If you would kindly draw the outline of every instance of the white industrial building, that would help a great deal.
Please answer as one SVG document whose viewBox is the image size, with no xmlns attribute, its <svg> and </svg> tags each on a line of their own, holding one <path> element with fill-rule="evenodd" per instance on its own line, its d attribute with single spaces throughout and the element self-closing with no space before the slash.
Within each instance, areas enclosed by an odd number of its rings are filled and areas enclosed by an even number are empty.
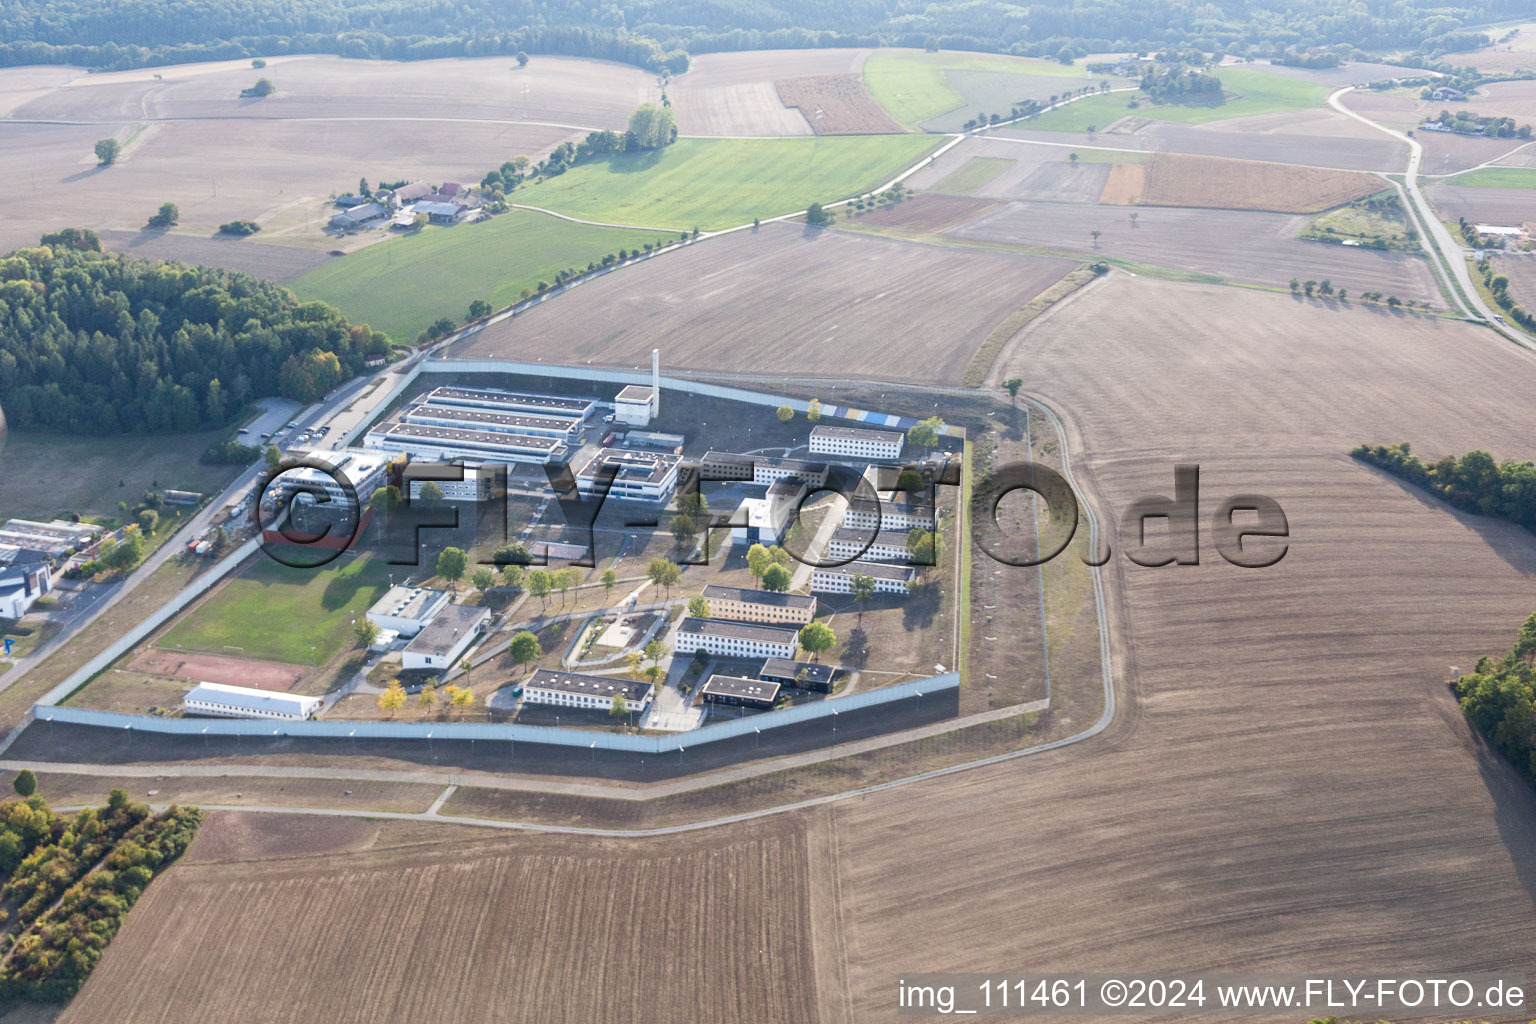
<svg viewBox="0 0 1536 1024">
<path fill-rule="evenodd" d="M 713 655 L 729 657 L 792 658 L 798 648 L 798 631 L 793 628 L 689 617 L 682 620 L 674 634 L 673 653 L 688 656 L 701 649 Z"/>
<path fill-rule="evenodd" d="M 452 502 L 484 502 L 491 498 L 498 473 L 491 468 L 465 464 L 462 468 L 462 479 L 413 478 L 407 470 L 410 501 L 420 500 L 422 485 L 428 482 L 436 483 L 442 491 L 444 500 Z"/>
<path fill-rule="evenodd" d="M 377 451 L 361 448 L 345 448 L 336 451 L 296 449 L 293 454 L 330 466 L 351 487 L 351 496 L 332 473 L 310 466 L 300 466 L 284 471 L 272 481 L 268 489 L 277 493 L 283 502 L 300 493 L 314 494 L 320 491 L 339 507 L 345 507 L 350 498 L 355 498 L 361 507 L 384 481 L 391 459 Z M 312 499 L 319 506 L 325 502 L 317 496 Z"/>
<path fill-rule="evenodd" d="M 406 453 L 415 458 L 447 461 L 459 459 L 512 464 L 529 463 L 540 464 L 563 461 L 569 447 L 558 438 L 409 423 L 395 423 L 376 428 L 366 435 L 365 444 L 371 449 Z"/>
<path fill-rule="evenodd" d="M 879 500 L 859 497 L 854 497 L 848 501 L 843 517 L 842 525 L 847 529 L 870 530 L 888 530 L 933 529 L 935 525 L 935 511 L 933 507 L 911 503 Z"/>
<path fill-rule="evenodd" d="M 202 682 L 183 697 L 183 715 L 233 718 L 301 721 L 312 717 L 323 703 L 322 698 L 207 682 Z"/>
<path fill-rule="evenodd" d="M 523 685 L 523 699 L 525 703 L 554 705 L 607 711 L 611 709 L 615 696 L 622 696 L 627 712 L 644 712 L 654 693 L 654 685 L 648 682 L 630 680 L 623 678 L 541 669 L 535 672 Z"/>
<path fill-rule="evenodd" d="M 517 435 L 551 437 L 566 441 L 573 441 L 580 432 L 582 419 L 571 416 L 555 416 L 450 405 L 427 404 L 415 405 L 407 410 L 402 418 L 407 423 Z"/>
<path fill-rule="evenodd" d="M 439 406 L 448 405 L 547 416 L 562 416 L 585 420 L 595 408 L 595 401 L 588 399 L 508 391 L 496 389 L 446 386 L 435 389 L 426 396 L 426 403 Z"/>
<path fill-rule="evenodd" d="M 414 637 L 450 602 L 449 591 L 399 585 L 395 585 L 366 612 L 367 619 L 381 630 L 391 630 L 401 636 Z"/>
<path fill-rule="evenodd" d="M 573 471 L 578 492 L 584 496 L 593 495 L 598 476 L 604 467 L 614 467 L 616 473 L 606 499 L 664 505 L 671 501 L 676 489 L 681 460 L 679 456 L 664 452 L 613 448 L 596 449 L 585 463 Z"/>
<path fill-rule="evenodd" d="M 20 619 L 37 599 L 52 590 L 50 565 L 45 562 L 7 564 L 0 568 L 0 619 Z"/>
<path fill-rule="evenodd" d="M 917 575 L 911 566 L 889 563 L 854 561 L 843 565 L 828 567 L 816 567 L 812 569 L 810 588 L 815 593 L 851 593 L 854 576 L 867 576 L 873 579 L 876 593 L 906 594 L 908 585 Z"/>
<path fill-rule="evenodd" d="M 742 501 L 732 519 L 732 541 L 749 545 L 756 543 L 767 545 L 778 544 L 792 523 L 808 490 L 804 481 L 786 477 L 771 484 L 763 498 L 747 498 Z"/>
<path fill-rule="evenodd" d="M 902 433 L 841 426 L 817 424 L 811 431 L 808 450 L 814 454 L 825 454 L 875 460 L 891 460 L 900 457 L 905 437 Z"/>
<path fill-rule="evenodd" d="M 829 470 L 828 463 L 785 458 L 769 458 L 710 450 L 701 457 L 700 466 L 707 472 L 709 480 L 749 480 L 756 485 L 769 486 L 778 481 L 787 479 L 805 484 L 808 488 L 819 489 L 825 486 Z"/>
<path fill-rule="evenodd" d="M 615 418 L 617 422 L 640 427 L 648 426 L 659 414 L 660 385 L 659 364 L 659 350 L 653 348 L 652 359 L 652 376 L 650 385 L 628 385 L 621 389 L 614 400 Z"/>
<path fill-rule="evenodd" d="M 402 653 L 402 668 L 406 670 L 447 669 L 459 659 L 475 639 L 490 617 L 490 610 L 480 606 L 450 604 L 438 611 L 415 636 Z"/>
<path fill-rule="evenodd" d="M 77 523 L 55 520 L 46 523 L 21 519 L 9 519 L 0 528 L 0 543 L 27 550 L 38 551 L 53 559 L 88 545 L 104 532 L 102 527 L 86 523 Z"/>
<path fill-rule="evenodd" d="M 827 546 L 826 557 L 830 559 L 860 559 L 883 562 L 910 563 L 913 557 L 906 547 L 908 536 L 906 532 L 884 530 L 874 534 L 867 530 L 840 528 L 833 532 Z"/>
</svg>

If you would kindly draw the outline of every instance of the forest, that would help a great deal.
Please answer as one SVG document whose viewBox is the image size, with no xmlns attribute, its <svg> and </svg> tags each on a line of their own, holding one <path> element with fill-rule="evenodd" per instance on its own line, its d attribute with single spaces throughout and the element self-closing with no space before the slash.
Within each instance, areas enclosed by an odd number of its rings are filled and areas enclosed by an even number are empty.
<svg viewBox="0 0 1536 1024">
<path fill-rule="evenodd" d="M 0 398 L 11 426 L 94 434 L 182 432 L 228 424 L 256 397 L 275 391 L 285 397 L 308 403 L 341 382 L 363 372 L 366 358 L 389 353 L 390 339 L 364 325 L 351 325 L 338 311 L 322 302 L 300 302 L 282 287 L 245 274 L 104 253 L 94 232 L 71 229 L 45 236 L 39 246 L 0 257 Z"/>
<path fill-rule="evenodd" d="M 1045 56 L 1190 45 L 1208 50 L 1268 57 L 1344 44 L 1365 49 L 1409 49 L 1437 55 L 1486 42 L 1471 26 L 1528 13 L 1521 0 L 1387 0 L 1373 4 L 1312 0 L 1200 3 L 1178 0 L 1150 4 L 1129 0 L 1052 0 L 1021 4 L 992 0 L 889 0 L 780 0 L 771 4 L 736 0 L 643 0 L 601 4 L 591 0 L 467 0 L 421 5 L 402 0 L 246 0 L 188 0 L 171 6 L 151 0 L 34 0 L 0 6 L 0 64 L 65 63 L 111 69 L 192 61 L 271 56 L 290 53 L 333 53 L 348 57 L 398 59 L 526 53 L 597 57 L 678 74 L 688 67 L 688 55 L 726 50 L 852 46 L 935 46 Z"/>
<path fill-rule="evenodd" d="M 1474 672 L 1456 679 L 1453 687 L 1462 709 L 1477 730 L 1531 780 L 1536 781 L 1536 627 L 1536 613 L 1525 621 L 1514 648 L 1499 661 L 1486 656 L 1478 661 Z"/>
<path fill-rule="evenodd" d="M 1353 457 L 1382 469 L 1425 489 L 1461 510 L 1508 519 L 1536 533 L 1536 464 L 1509 460 L 1498 464 L 1488 452 L 1474 451 L 1461 457 L 1445 456 L 1430 465 L 1412 453 L 1408 442 L 1392 445 L 1360 445 L 1350 452 Z"/>
</svg>

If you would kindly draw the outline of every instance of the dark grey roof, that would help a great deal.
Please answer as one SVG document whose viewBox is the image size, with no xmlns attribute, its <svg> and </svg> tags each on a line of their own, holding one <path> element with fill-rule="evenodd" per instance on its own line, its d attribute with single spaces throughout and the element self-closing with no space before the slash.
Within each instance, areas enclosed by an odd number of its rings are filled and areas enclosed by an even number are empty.
<svg viewBox="0 0 1536 1024">
<path fill-rule="evenodd" d="M 514 447 L 545 451 L 552 451 L 565 443 L 557 437 L 527 435 L 410 423 L 399 423 L 388 427 L 384 432 L 386 436 L 450 442 L 461 442 L 500 447 Z"/>
<path fill-rule="evenodd" d="M 681 621 L 678 632 L 684 633 L 732 638 L 746 640 L 779 643 L 798 642 L 798 631 L 793 628 L 743 623 L 725 620 L 688 617 Z"/>
<path fill-rule="evenodd" d="M 812 436 L 824 436 L 876 442 L 887 442 L 900 441 L 904 436 L 899 432 L 874 430 L 870 429 L 818 424 L 811 432 Z"/>
<path fill-rule="evenodd" d="M 808 609 L 814 607 L 816 599 L 812 596 L 714 584 L 704 586 L 702 594 L 706 600 L 714 599 L 747 602 L 769 606 L 802 609 Z"/>
<path fill-rule="evenodd" d="M 907 531 L 895 530 L 881 530 L 871 538 L 870 530 L 851 528 L 839 528 L 833 532 L 830 540 L 847 542 L 863 546 L 867 545 L 872 546 L 877 545 L 897 547 L 905 547 L 908 536 Z"/>
<path fill-rule="evenodd" d="M 484 607 L 458 604 L 449 604 L 442 608 L 411 641 L 405 649 L 419 653 L 445 654 L 467 634 L 471 632 L 489 616 L 489 609 Z"/>
<path fill-rule="evenodd" d="M 614 695 L 622 693 L 628 700 L 639 702 L 647 700 L 652 688 L 651 683 L 621 678 L 543 669 L 538 669 L 524 684 L 525 689 L 530 687 L 561 692 L 592 696 L 611 701 Z"/>
<path fill-rule="evenodd" d="M 618 479 L 654 482 L 661 480 L 681 461 L 680 457 L 666 452 L 638 451 L 629 449 L 605 448 L 596 450 L 592 458 L 576 471 L 575 475 L 579 477 L 595 476 L 601 467 L 611 464 L 617 468 Z"/>
<path fill-rule="evenodd" d="M 873 512 L 877 510 L 884 514 L 915 516 L 922 516 L 932 519 L 936 513 L 933 506 L 908 502 L 886 501 L 856 496 L 848 500 L 848 509 L 863 512 Z"/>
<path fill-rule="evenodd" d="M 806 681 L 824 684 L 830 681 L 835 671 L 835 666 L 828 664 L 805 662 L 779 658 L 768 658 L 760 670 L 759 677 L 764 679 L 795 680 L 804 672 Z"/>
<path fill-rule="evenodd" d="M 819 573 L 844 576 L 864 575 L 876 579 L 897 579 L 906 580 L 912 578 L 915 570 L 909 565 L 860 561 L 854 561 L 843 565 L 813 568 L 813 575 Z"/>
<path fill-rule="evenodd" d="M 427 397 L 429 402 L 434 400 L 445 401 L 463 400 L 481 401 L 504 404 L 510 406 L 529 406 L 566 411 L 580 416 L 594 405 L 592 400 L 511 391 L 496 389 L 444 386 L 433 390 Z"/>
<path fill-rule="evenodd" d="M 761 701 L 771 703 L 776 698 L 781 684 L 764 680 L 716 674 L 711 676 L 700 692 L 706 696 L 714 694 Z"/>
<path fill-rule="evenodd" d="M 493 410 L 468 406 L 438 405 L 429 402 L 408 409 L 405 414 L 407 421 L 414 417 L 427 417 L 469 424 L 496 424 L 506 426 L 568 431 L 575 428 L 580 422 L 575 416 L 548 416 L 533 414 L 500 412 Z M 474 429 L 472 426 L 460 429 Z"/>
</svg>

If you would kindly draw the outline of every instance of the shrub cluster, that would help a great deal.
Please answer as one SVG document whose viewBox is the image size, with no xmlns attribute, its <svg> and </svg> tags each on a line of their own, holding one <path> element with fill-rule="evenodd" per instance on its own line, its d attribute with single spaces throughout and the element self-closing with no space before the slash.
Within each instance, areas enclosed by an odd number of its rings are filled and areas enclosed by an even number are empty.
<svg viewBox="0 0 1536 1024">
<path fill-rule="evenodd" d="M 1392 445 L 1361 445 L 1350 451 L 1352 456 L 1428 490 L 1461 510 L 1508 519 L 1536 533 L 1536 463 L 1508 460 L 1500 464 L 1487 452 L 1473 451 L 1461 457 L 1446 456 L 1431 465 L 1414 456 L 1407 441 Z"/>
</svg>

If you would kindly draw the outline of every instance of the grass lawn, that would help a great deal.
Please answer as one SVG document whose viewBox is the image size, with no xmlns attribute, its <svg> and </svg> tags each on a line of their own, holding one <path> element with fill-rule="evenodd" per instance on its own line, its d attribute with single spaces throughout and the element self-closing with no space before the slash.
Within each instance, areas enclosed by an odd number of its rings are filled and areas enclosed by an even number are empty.
<svg viewBox="0 0 1536 1024">
<path fill-rule="evenodd" d="M 1368 243 L 1380 240 L 1393 250 L 1415 252 L 1421 249 L 1417 241 L 1409 237 L 1410 226 L 1397 204 L 1386 209 L 1372 208 L 1362 201 L 1335 208 L 1313 216 L 1300 236 L 1306 238 L 1325 238 L 1356 239 Z"/>
<path fill-rule="evenodd" d="M 287 567 L 261 554 L 254 563 L 179 621 L 161 639 L 158 646 L 220 652 L 226 647 L 239 648 L 242 656 L 305 665 L 326 661 L 352 640 L 352 618 L 359 616 L 387 590 L 388 564 L 367 556 L 346 555 L 319 570 Z"/>
<path fill-rule="evenodd" d="M 871 55 L 865 63 L 863 74 L 866 89 L 896 120 L 909 127 L 916 127 L 921 123 L 966 105 L 968 101 L 952 84 L 945 72 L 950 70 L 1013 73 L 1021 76 L 1084 77 L 1083 68 L 1043 60 L 1003 55 L 944 51 L 932 53 L 909 50 L 881 50 Z"/>
<path fill-rule="evenodd" d="M 931 191 L 959 195 L 971 195 L 1013 165 L 1013 161 L 1001 158 L 973 157 L 930 187 Z"/>
<path fill-rule="evenodd" d="M 1487 167 L 1440 180 L 1444 183 L 1457 186 L 1515 189 L 1536 189 L 1536 169 L 1520 168 Z"/>
<path fill-rule="evenodd" d="M 1228 97 L 1222 104 L 1153 104 L 1141 93 L 1124 92 L 1095 95 L 1046 112 L 1021 124 L 1037 130 L 1078 131 L 1103 128 L 1127 114 L 1151 119 L 1196 124 L 1320 106 L 1326 101 L 1328 89 L 1322 85 L 1242 68 L 1221 68 L 1216 72 Z M 1139 104 L 1135 109 L 1128 106 L 1133 100 Z"/>
<path fill-rule="evenodd" d="M 121 515 L 116 505 L 122 499 L 134 505 L 146 490 L 169 488 L 208 492 L 224 487 L 239 467 L 207 465 L 198 461 L 199 454 L 228 431 L 217 430 L 199 433 L 147 436 L 89 437 L 54 432 L 12 431 L 0 451 L 0 518 L 47 519 L 68 512 L 114 517 Z"/>
<path fill-rule="evenodd" d="M 553 279 L 557 270 L 601 261 L 603 255 L 666 239 L 657 232 L 606 228 L 577 224 L 532 211 L 514 210 L 485 222 L 426 228 L 418 233 L 389 239 L 331 262 L 297 279 L 291 286 L 304 299 L 322 299 L 342 310 L 350 319 L 367 323 L 406 344 L 440 316 L 463 320 L 472 301 L 483 298 L 499 309 L 518 301 L 522 290 Z M 524 192 L 517 192 L 513 200 L 524 203 Z"/>
<path fill-rule="evenodd" d="M 725 228 L 802 210 L 814 202 L 836 201 L 883 184 L 938 144 L 938 140 L 920 134 L 779 139 L 682 139 L 658 152 L 626 154 L 581 165 L 553 179 L 515 192 L 511 200 L 587 220 L 652 225 L 675 230 Z"/>
</svg>

